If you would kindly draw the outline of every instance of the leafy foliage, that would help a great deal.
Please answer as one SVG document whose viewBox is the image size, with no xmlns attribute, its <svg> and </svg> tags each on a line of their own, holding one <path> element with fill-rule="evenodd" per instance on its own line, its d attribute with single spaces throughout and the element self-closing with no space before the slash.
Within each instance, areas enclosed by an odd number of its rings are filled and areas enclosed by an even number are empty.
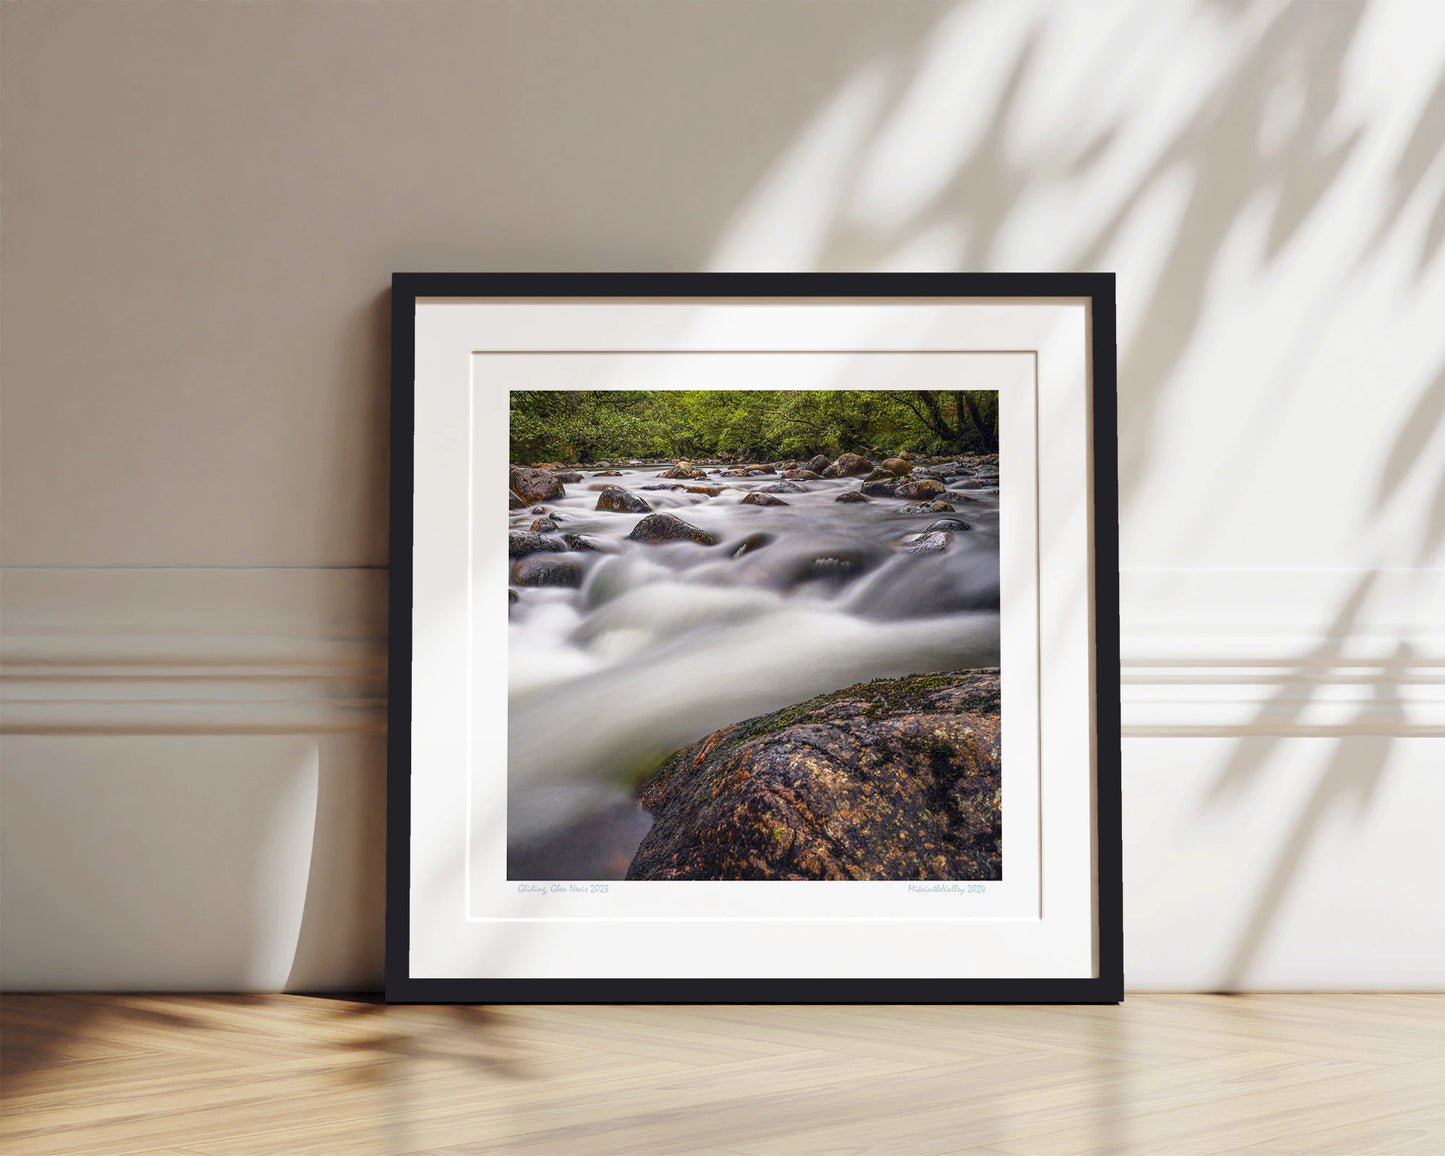
<svg viewBox="0 0 1445 1156">
<path fill-rule="evenodd" d="M 876 458 L 906 450 L 922 454 L 998 451 L 998 394 L 993 391 L 815 390 L 779 391 L 722 390 L 718 391 L 513 391 L 510 396 L 510 441 L 512 461 L 523 464 L 541 461 L 583 462 L 636 458 L 705 458 L 722 454 L 759 460 L 805 459 L 821 452 L 830 459 L 847 450 Z"/>
</svg>

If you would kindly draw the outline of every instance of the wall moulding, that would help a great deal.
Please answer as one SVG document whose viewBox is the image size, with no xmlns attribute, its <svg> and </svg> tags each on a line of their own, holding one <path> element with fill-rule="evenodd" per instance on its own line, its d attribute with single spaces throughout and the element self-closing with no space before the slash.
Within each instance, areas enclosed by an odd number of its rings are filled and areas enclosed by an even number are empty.
<svg viewBox="0 0 1445 1156">
<path fill-rule="evenodd" d="M 385 570 L 357 568 L 119 569 L 6 569 L 3 578 L 4 633 L 0 653 L 0 732 L 11 734 L 262 734 L 385 733 Z"/>
</svg>

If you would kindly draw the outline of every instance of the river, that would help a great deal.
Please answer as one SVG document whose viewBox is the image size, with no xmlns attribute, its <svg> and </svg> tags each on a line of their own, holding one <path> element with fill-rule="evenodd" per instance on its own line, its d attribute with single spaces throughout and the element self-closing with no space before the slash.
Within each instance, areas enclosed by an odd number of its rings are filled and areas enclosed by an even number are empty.
<svg viewBox="0 0 1445 1156">
<path fill-rule="evenodd" d="M 705 482 L 660 479 L 663 463 L 569 484 L 564 497 L 542 503 L 560 534 L 581 534 L 596 548 L 548 556 L 577 566 L 580 586 L 517 587 L 509 613 L 508 874 L 511 879 L 619 879 L 651 820 L 633 802 L 636 784 L 668 754 L 719 727 L 872 678 L 990 666 L 999 663 L 999 528 L 996 466 L 939 470 L 954 512 L 902 513 L 906 499 L 874 496 L 865 502 L 837 502 L 839 493 L 859 490 L 860 477 L 792 482 L 803 491 L 775 494 L 785 505 L 744 505 L 744 497 L 780 483 L 778 474 L 722 478 L 711 465 Z M 644 515 L 596 510 L 599 485 L 618 485 L 718 539 L 711 547 L 688 541 L 647 544 L 626 538 Z M 925 542 L 937 552 L 899 552 L 944 519 L 965 523 Z M 511 529 L 524 531 L 540 516 L 527 509 L 512 512 Z M 728 486 L 715 496 L 652 486 Z"/>
</svg>

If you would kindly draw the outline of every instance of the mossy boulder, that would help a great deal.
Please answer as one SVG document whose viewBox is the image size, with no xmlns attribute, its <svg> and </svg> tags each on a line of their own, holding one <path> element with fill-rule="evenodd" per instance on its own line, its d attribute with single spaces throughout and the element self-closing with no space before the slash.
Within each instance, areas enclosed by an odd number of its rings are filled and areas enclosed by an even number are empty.
<svg viewBox="0 0 1445 1156">
<path fill-rule="evenodd" d="M 821 472 L 823 477 L 833 478 L 850 476 L 868 473 L 874 469 L 874 463 L 858 454 L 849 452 L 842 454 L 830 465 Z"/>
<path fill-rule="evenodd" d="M 654 820 L 626 872 L 631 880 L 995 880 L 1001 878 L 1001 777 L 998 673 L 995 669 L 871 681 L 725 728 L 674 754 L 640 796 Z"/>
</svg>

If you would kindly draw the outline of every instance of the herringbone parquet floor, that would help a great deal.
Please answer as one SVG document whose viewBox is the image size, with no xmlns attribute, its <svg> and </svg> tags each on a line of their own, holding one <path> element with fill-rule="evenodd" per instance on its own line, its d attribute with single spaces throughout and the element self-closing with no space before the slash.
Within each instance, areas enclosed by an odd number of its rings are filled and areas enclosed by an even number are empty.
<svg viewBox="0 0 1445 1156">
<path fill-rule="evenodd" d="M 42 1153 L 256 1156 L 271 1153 L 725 1153 L 1007 1153 L 1012 1154 L 1445 1153 L 1445 998 L 1426 996 L 1133 996 L 1121 1007 L 388 1007 L 366 999 L 286 996 L 11 996 L 3 999 L 3 1109 L 0 1150 L 8 1156 Z"/>
</svg>

